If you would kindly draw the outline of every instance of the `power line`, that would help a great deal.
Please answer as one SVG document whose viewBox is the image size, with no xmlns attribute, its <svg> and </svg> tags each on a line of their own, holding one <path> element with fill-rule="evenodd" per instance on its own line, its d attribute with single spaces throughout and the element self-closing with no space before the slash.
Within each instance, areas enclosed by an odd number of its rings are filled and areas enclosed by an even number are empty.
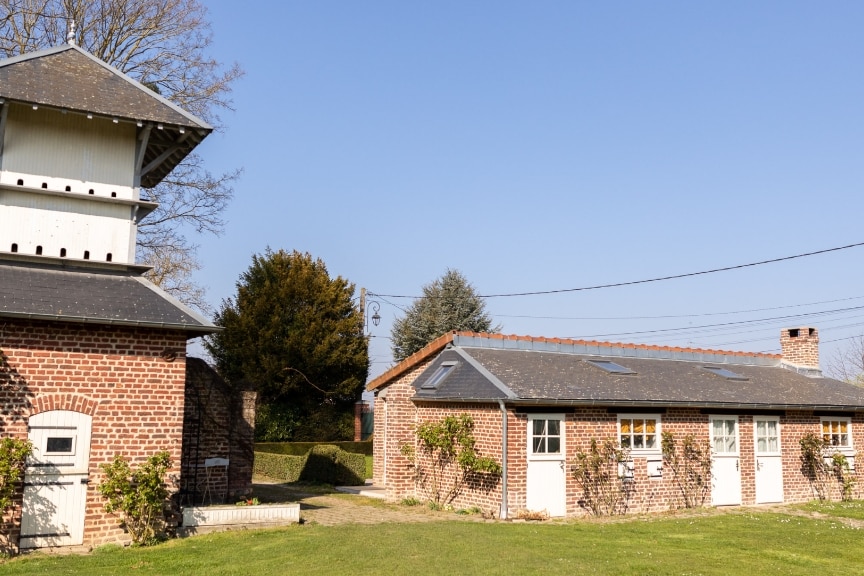
<svg viewBox="0 0 864 576">
<path fill-rule="evenodd" d="M 864 241 L 853 244 L 777 258 L 755 262 L 700 271 L 639 280 L 604 284 L 574 288 L 527 292 L 478 295 L 479 298 L 488 298 L 528 296 L 554 294 L 594 290 L 643 284 L 697 276 L 752 267 L 834 252 L 857 247 L 864 246 Z M 380 298 L 408 298 L 415 299 L 419 296 L 386 294 L 375 294 Z"/>
</svg>

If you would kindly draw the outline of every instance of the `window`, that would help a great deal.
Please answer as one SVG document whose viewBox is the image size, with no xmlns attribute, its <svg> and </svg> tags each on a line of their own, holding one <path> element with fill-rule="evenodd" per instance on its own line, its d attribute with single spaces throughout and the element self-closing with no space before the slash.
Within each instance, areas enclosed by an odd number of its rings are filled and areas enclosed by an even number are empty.
<svg viewBox="0 0 864 576">
<path fill-rule="evenodd" d="M 48 437 L 46 443 L 45 454 L 74 454 L 74 441 L 73 437 Z"/>
<path fill-rule="evenodd" d="M 637 415 L 620 415 L 618 420 L 619 430 L 619 440 L 621 447 L 636 452 L 659 452 L 660 448 L 659 442 L 660 432 L 660 415 Z"/>
<path fill-rule="evenodd" d="M 712 373 L 723 377 L 730 380 L 738 380 L 745 381 L 749 379 L 725 368 L 720 367 L 708 366 L 703 366 L 703 370 L 704 369 Z"/>
<path fill-rule="evenodd" d="M 421 385 L 421 389 L 436 389 L 445 378 L 449 375 L 456 364 L 456 362 L 445 362 L 440 366 L 439 366 L 433 374 Z"/>
<path fill-rule="evenodd" d="M 533 454 L 561 454 L 562 450 L 562 441 L 561 418 L 532 417 L 531 422 L 531 450 Z"/>
<path fill-rule="evenodd" d="M 852 447 L 850 430 L 851 432 L 850 418 L 823 418 L 821 421 L 823 440 L 832 446 L 843 448 L 850 448 Z"/>
<path fill-rule="evenodd" d="M 623 366 L 612 361 L 604 360 L 587 360 L 588 363 L 609 373 L 616 374 L 624 374 L 629 375 L 636 374 L 635 372 Z"/>
</svg>

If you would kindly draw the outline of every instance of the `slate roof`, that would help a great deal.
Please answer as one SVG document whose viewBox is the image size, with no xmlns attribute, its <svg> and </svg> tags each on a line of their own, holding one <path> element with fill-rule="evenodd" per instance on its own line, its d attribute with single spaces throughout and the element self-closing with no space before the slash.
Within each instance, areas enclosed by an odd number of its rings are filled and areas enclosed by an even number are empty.
<svg viewBox="0 0 864 576">
<path fill-rule="evenodd" d="M 152 129 L 143 165 L 145 166 L 165 152 L 177 147 L 160 165 L 142 178 L 142 186 L 153 187 L 172 170 L 212 129 L 207 123 L 191 114 L 75 45 L 63 45 L 56 47 L 0 60 L 0 99 L 36 104 L 82 113 L 90 113 L 106 117 L 162 125 L 162 130 Z"/>
<path fill-rule="evenodd" d="M 211 333 L 218 329 L 207 319 L 184 305 L 142 277 L 140 271 L 122 267 L 86 268 L 71 266 L 61 268 L 34 265 L 34 263 L 0 260 L 0 318 L 22 318 L 38 320 L 161 328 L 198 333 Z"/>
<path fill-rule="evenodd" d="M 720 409 L 759 409 L 864 410 L 864 390 L 830 378 L 808 376 L 785 364 L 778 355 L 591 342 L 580 342 L 464 333 L 448 334 L 444 344 L 437 340 L 437 352 L 428 353 L 425 358 L 436 356 L 429 366 L 414 382 L 416 400 L 439 401 L 504 401 L 509 405 L 570 406 L 696 407 Z M 384 388 L 410 368 L 407 360 L 366 387 L 371 390 Z M 633 374 L 613 374 L 591 364 L 591 360 L 610 360 L 628 369 Z M 439 367 L 447 363 L 455 363 L 447 376 L 434 388 L 423 388 Z M 725 368 L 741 377 L 731 379 L 706 370 L 706 366 Z"/>
</svg>

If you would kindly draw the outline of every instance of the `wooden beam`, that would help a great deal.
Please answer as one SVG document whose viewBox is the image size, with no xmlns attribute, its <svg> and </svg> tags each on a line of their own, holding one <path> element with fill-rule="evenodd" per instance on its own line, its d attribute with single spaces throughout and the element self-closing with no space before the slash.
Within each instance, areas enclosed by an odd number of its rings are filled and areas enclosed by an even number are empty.
<svg viewBox="0 0 864 576">
<path fill-rule="evenodd" d="M 138 140 L 136 143 L 136 153 L 134 171 L 133 186 L 139 188 L 141 184 L 141 171 L 152 128 L 152 124 L 147 123 L 138 133 Z"/>
<path fill-rule="evenodd" d="M 145 167 L 140 171 L 140 177 L 142 178 L 159 165 L 171 155 L 180 149 L 182 144 L 188 137 L 190 131 L 188 131 L 183 134 L 167 149 L 161 153 L 158 157 L 153 160 Z"/>
</svg>

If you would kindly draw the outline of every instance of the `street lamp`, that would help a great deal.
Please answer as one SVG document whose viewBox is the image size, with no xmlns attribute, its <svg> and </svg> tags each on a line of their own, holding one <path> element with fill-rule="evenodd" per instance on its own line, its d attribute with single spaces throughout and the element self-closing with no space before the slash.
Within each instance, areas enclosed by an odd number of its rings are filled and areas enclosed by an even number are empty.
<svg viewBox="0 0 864 576">
<path fill-rule="evenodd" d="M 364 330 L 366 334 L 369 334 L 369 319 L 370 321 L 369 311 L 370 307 L 372 312 L 371 320 L 373 325 L 377 327 L 380 323 L 381 317 L 379 313 L 380 309 L 380 304 L 374 300 L 369 300 L 367 305 L 367 296 L 375 296 L 371 293 L 367 293 L 366 288 L 361 288 L 360 303 L 361 309 L 364 319 Z"/>
</svg>

